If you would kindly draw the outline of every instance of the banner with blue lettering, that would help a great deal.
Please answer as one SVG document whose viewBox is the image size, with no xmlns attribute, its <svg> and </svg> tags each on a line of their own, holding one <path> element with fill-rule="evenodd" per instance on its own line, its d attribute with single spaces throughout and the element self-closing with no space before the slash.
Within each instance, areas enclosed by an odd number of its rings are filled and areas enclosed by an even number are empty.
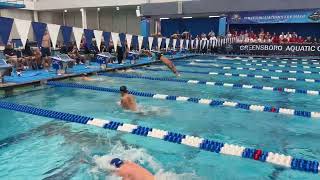
<svg viewBox="0 0 320 180">
<path fill-rule="evenodd" d="M 228 17 L 228 23 L 231 24 L 258 24 L 279 23 L 320 23 L 320 9 L 315 9 L 311 10 L 304 10 L 272 11 L 268 11 L 246 12 L 242 12 L 231 14 Z"/>
<path fill-rule="evenodd" d="M 37 42 L 38 47 L 41 47 L 44 34 L 47 28 L 47 24 L 38 22 L 32 22 L 32 26 L 35 37 L 35 38 Z"/>
<path fill-rule="evenodd" d="M 11 31 L 13 23 L 13 19 L 12 18 L 8 18 L 0 17 L 0 42 L 4 44 L 5 45 L 7 45 L 8 41 Z"/>
<path fill-rule="evenodd" d="M 225 53 L 237 54 L 241 54 L 271 56 L 283 55 L 296 56 L 320 56 L 320 45 L 318 44 L 254 44 L 250 43 L 252 44 L 234 44 L 226 46 L 225 50 L 226 52 Z"/>
</svg>

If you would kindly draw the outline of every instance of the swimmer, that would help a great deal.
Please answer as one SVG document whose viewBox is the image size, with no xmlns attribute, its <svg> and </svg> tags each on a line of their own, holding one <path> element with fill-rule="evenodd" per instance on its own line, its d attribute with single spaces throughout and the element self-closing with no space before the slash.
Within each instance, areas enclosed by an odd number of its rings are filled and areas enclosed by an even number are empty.
<svg viewBox="0 0 320 180">
<path fill-rule="evenodd" d="M 119 158 L 115 158 L 111 160 L 110 164 L 117 168 L 116 170 L 116 174 L 121 177 L 124 179 L 122 180 L 155 180 L 155 177 L 148 171 L 139 165 L 132 162 L 126 161 L 125 162 L 119 159 Z"/>
<path fill-rule="evenodd" d="M 121 104 L 122 108 L 136 112 L 138 110 L 136 102 L 134 97 L 128 93 L 127 87 L 126 86 L 122 86 L 120 87 L 121 99 Z"/>
<path fill-rule="evenodd" d="M 81 77 L 82 80 L 85 81 L 95 81 L 95 80 L 86 76 L 86 74 L 83 74 Z"/>
<path fill-rule="evenodd" d="M 152 53 L 148 51 L 144 51 L 144 53 L 145 53 L 149 56 L 155 57 L 156 60 L 160 60 L 173 72 L 176 76 L 180 76 L 180 75 L 172 61 L 165 57 L 165 55 L 164 57 L 162 53 L 153 51 Z"/>
</svg>

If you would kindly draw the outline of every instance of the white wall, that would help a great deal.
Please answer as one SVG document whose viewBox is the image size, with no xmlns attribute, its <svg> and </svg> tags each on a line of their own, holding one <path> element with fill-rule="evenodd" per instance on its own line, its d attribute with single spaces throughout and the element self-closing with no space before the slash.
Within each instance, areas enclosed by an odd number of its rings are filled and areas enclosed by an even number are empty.
<svg viewBox="0 0 320 180">
<path fill-rule="evenodd" d="M 54 24 L 58 24 L 62 25 L 63 23 L 63 17 L 62 12 L 56 12 L 44 11 L 40 11 L 38 12 L 39 22 Z"/>
<path fill-rule="evenodd" d="M 0 16 L 14 18 L 26 20 L 30 20 L 31 22 L 33 19 L 33 11 L 28 10 L 16 9 L 3 9 L 1 10 L 0 11 Z"/>
<path fill-rule="evenodd" d="M 141 4 L 150 3 L 157 3 L 168 2 L 179 1 L 177 0 L 88 0 L 38 0 L 35 4 L 35 9 L 38 10 L 44 10 L 65 9 L 79 8 L 94 7 L 101 7 L 120 6 L 137 5 Z"/>
</svg>

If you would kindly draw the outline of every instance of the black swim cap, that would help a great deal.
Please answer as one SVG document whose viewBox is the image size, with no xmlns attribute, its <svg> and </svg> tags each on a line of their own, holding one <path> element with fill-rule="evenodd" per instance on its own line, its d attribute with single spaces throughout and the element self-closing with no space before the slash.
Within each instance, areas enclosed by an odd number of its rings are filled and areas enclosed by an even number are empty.
<svg viewBox="0 0 320 180">
<path fill-rule="evenodd" d="M 118 158 L 115 158 L 111 160 L 110 164 L 116 167 L 116 168 L 120 168 L 121 166 L 124 162 Z"/>
<path fill-rule="evenodd" d="M 125 86 L 121 86 L 120 88 L 120 92 L 127 92 L 127 87 Z"/>
</svg>

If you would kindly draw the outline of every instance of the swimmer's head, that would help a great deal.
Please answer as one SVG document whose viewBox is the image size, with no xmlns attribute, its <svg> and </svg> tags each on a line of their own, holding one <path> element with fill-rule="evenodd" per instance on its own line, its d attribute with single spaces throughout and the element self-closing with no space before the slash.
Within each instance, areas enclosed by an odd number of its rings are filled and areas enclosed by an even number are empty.
<svg viewBox="0 0 320 180">
<path fill-rule="evenodd" d="M 123 165 L 124 162 L 118 158 L 115 158 L 110 161 L 110 165 L 112 165 L 117 168 L 118 168 L 122 167 L 120 166 Z"/>
<path fill-rule="evenodd" d="M 128 93 L 127 87 L 125 86 L 121 86 L 120 89 L 120 93 L 125 94 L 123 93 Z"/>
</svg>

